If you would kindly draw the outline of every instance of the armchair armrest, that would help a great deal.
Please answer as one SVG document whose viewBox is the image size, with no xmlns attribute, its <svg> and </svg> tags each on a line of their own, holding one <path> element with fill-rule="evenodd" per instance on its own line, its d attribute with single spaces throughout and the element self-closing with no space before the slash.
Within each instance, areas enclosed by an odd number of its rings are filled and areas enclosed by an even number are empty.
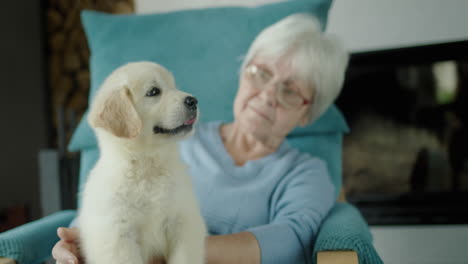
<svg viewBox="0 0 468 264">
<path fill-rule="evenodd" d="M 8 261 L 8 259 L 14 259 L 18 264 L 39 263 L 50 257 L 52 247 L 59 239 L 56 233 L 56 229 L 61 226 L 67 226 L 75 216 L 76 212 L 73 210 L 65 210 L 12 229 L 2 233 L 0 233 L 0 257 L 5 258 L 0 261 Z"/>
<path fill-rule="evenodd" d="M 367 264 L 384 263 L 378 255 L 372 243 L 372 237 L 366 222 L 362 217 L 359 211 L 351 204 L 344 202 L 337 202 L 329 214 L 323 222 L 319 231 L 314 247 L 314 259 L 329 257 L 338 258 L 342 256 L 346 256 L 352 260 L 352 250 L 356 254 L 361 264 Z M 332 263 L 349 263 L 347 262 L 329 262 Z M 358 262 L 349 262 L 353 264 Z"/>
</svg>

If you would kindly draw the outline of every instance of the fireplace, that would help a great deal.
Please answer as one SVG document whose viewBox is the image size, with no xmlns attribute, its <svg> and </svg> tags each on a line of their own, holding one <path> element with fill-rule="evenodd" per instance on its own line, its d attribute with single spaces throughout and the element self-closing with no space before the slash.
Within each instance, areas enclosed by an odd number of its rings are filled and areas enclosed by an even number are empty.
<svg viewBox="0 0 468 264">
<path fill-rule="evenodd" d="M 468 41 L 454 42 L 352 54 L 343 90 L 337 101 L 337 105 L 342 111 L 351 129 L 344 139 L 343 160 L 343 176 L 344 186 L 349 201 L 356 205 L 370 224 L 445 224 L 468 223 L 468 213 L 465 208 L 468 203 Z"/>
</svg>

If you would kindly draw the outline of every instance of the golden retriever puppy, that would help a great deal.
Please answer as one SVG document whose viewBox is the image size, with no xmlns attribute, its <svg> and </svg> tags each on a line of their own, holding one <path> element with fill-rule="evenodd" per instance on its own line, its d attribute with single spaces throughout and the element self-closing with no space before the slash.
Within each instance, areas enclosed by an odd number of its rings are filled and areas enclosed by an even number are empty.
<svg viewBox="0 0 468 264">
<path fill-rule="evenodd" d="M 204 249 L 206 229 L 193 192 L 191 180 L 184 165 L 179 157 L 177 141 L 191 134 L 198 115 L 197 100 L 189 94 L 177 90 L 172 74 L 160 65 L 149 62 L 135 62 L 123 66 L 114 71 L 104 82 L 98 91 L 91 106 L 88 120 L 97 135 L 101 156 L 91 171 L 83 192 L 83 202 L 79 214 L 83 253 L 88 264 L 146 264 L 153 256 L 163 256 L 169 264 L 204 263 Z"/>
</svg>

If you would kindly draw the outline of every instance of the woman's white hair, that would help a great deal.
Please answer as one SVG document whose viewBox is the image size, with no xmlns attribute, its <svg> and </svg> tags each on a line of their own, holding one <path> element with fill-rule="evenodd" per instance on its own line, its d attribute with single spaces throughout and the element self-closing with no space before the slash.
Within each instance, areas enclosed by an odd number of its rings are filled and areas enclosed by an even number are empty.
<svg viewBox="0 0 468 264">
<path fill-rule="evenodd" d="M 268 27 L 259 34 L 251 45 L 241 67 L 241 73 L 254 57 L 258 57 L 267 58 L 273 62 L 281 58 L 289 59 L 293 68 L 297 73 L 298 77 L 309 84 L 309 87 L 314 89 L 314 94 L 313 101 L 305 121 L 308 123 L 315 121 L 334 101 L 340 93 L 343 83 L 349 56 L 342 46 L 340 42 L 336 37 L 322 32 L 319 22 L 314 16 L 303 13 L 300 13 L 291 15 Z"/>
</svg>

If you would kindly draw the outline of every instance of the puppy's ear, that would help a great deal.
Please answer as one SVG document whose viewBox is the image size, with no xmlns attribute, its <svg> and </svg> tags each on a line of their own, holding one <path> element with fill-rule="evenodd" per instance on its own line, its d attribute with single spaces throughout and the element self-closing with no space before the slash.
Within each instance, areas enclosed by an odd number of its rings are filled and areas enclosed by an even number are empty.
<svg viewBox="0 0 468 264">
<path fill-rule="evenodd" d="M 134 106 L 132 96 L 128 87 L 124 86 L 123 88 L 112 91 L 106 94 L 100 94 L 97 96 L 89 115 L 90 126 L 103 128 L 118 137 L 127 138 L 133 138 L 139 135 L 142 128 L 142 122 Z"/>
</svg>

